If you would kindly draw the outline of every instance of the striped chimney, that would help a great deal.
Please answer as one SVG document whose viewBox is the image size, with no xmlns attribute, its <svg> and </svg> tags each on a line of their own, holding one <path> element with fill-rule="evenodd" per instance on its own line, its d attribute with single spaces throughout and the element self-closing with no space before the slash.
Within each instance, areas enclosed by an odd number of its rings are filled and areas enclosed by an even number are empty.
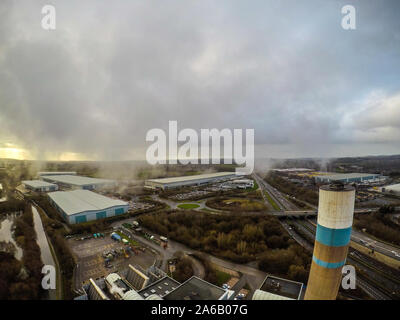
<svg viewBox="0 0 400 320">
<path fill-rule="evenodd" d="M 312 263 L 305 296 L 305 300 L 335 300 L 338 292 L 342 277 L 342 268 L 346 261 L 351 234 L 353 221 L 355 198 L 355 191 L 354 187 L 346 186 L 339 182 L 335 182 L 329 185 L 321 187 L 319 191 L 319 202 L 317 224 L 317 228 Z"/>
</svg>

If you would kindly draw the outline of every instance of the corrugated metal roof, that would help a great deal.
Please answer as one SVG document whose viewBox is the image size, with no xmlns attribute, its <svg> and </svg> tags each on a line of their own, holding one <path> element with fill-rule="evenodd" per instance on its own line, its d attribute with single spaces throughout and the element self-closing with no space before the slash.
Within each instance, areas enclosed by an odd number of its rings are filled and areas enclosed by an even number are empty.
<svg viewBox="0 0 400 320">
<path fill-rule="evenodd" d="M 63 191 L 51 192 L 47 194 L 67 215 L 71 215 L 82 212 L 87 211 L 93 211 L 104 210 L 116 206 L 128 206 L 128 203 L 120 200 L 112 199 L 90 191 L 86 190 L 76 190 L 72 191 Z"/>
<path fill-rule="evenodd" d="M 44 171 L 42 172 L 38 172 L 38 176 L 55 175 L 76 175 L 76 172 L 74 171 Z"/>
<path fill-rule="evenodd" d="M 258 289 L 254 292 L 252 299 L 253 300 L 294 300 L 294 299 L 279 295 L 268 292 Z"/>
<path fill-rule="evenodd" d="M 35 188 L 48 187 L 52 186 L 56 186 L 55 184 L 40 180 L 26 180 L 22 181 L 22 183 L 28 186 Z"/>
<path fill-rule="evenodd" d="M 400 191 L 400 184 L 396 184 L 392 185 L 389 185 L 384 187 L 386 191 L 391 190 L 396 191 Z"/>
<path fill-rule="evenodd" d="M 113 183 L 114 181 L 112 180 L 95 178 L 87 177 L 72 175 L 56 175 L 54 176 L 43 176 L 44 179 L 47 179 L 57 183 L 62 183 L 72 185 L 82 186 L 85 185 L 91 185 L 102 184 Z"/>
<path fill-rule="evenodd" d="M 345 179 L 356 178 L 357 178 L 373 176 L 378 176 L 379 174 L 360 173 L 344 173 L 342 174 L 323 175 L 319 175 L 315 177 L 326 179 L 337 180 Z"/>
<path fill-rule="evenodd" d="M 165 184 L 169 183 L 182 182 L 190 181 L 195 180 L 212 178 L 216 178 L 235 175 L 235 172 L 220 172 L 216 173 L 204 174 L 196 175 L 184 176 L 167 178 L 153 179 L 151 179 L 147 180 L 147 181 Z"/>
</svg>

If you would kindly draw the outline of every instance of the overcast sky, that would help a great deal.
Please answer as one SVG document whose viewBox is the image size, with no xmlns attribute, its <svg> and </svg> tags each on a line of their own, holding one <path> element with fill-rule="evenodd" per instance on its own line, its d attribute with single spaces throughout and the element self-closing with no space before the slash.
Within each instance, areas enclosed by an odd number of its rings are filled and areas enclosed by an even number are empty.
<svg viewBox="0 0 400 320">
<path fill-rule="evenodd" d="M 146 146 L 145 137 L 148 129 L 168 127 L 168 120 L 177 120 L 180 129 L 187 128 L 255 128 L 256 157 L 301 157 L 316 156 L 327 157 L 400 153 L 400 1 L 351 0 L 287 1 L 184 0 L 76 1 L 0 0 L 0 157 L 10 155 L 40 159 L 143 159 Z M 41 7 L 46 4 L 53 4 L 57 11 L 57 30 L 47 32 L 41 28 Z M 357 9 L 357 30 L 344 30 L 341 26 L 341 7 L 352 3 Z"/>
</svg>

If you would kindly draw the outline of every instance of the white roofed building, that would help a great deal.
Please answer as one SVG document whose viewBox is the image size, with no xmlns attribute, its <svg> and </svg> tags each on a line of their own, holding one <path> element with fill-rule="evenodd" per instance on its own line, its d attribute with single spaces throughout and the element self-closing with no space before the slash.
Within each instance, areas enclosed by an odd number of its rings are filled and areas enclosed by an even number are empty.
<svg viewBox="0 0 400 320">
<path fill-rule="evenodd" d="M 58 211 L 68 223 L 73 224 L 96 220 L 126 213 L 128 211 L 129 207 L 128 203 L 123 201 L 114 199 L 86 190 L 81 190 L 68 191 L 60 191 L 48 193 L 50 202 Z"/>
<path fill-rule="evenodd" d="M 150 179 L 145 181 L 145 186 L 149 188 L 160 189 L 166 189 L 177 188 L 187 186 L 198 186 L 206 184 L 219 182 L 228 180 L 233 178 L 238 177 L 234 172 L 217 172 L 219 173 L 214 173 L 195 175 L 185 176 L 166 178 L 154 179 Z"/>
<path fill-rule="evenodd" d="M 22 183 L 26 189 L 28 189 L 37 192 L 47 192 L 56 191 L 58 190 L 58 186 L 55 184 L 40 180 L 24 180 L 26 181 L 22 181 Z"/>
<path fill-rule="evenodd" d="M 103 187 L 115 185 L 115 181 L 114 180 L 94 178 L 74 175 L 45 175 L 40 177 L 41 179 L 48 182 L 57 184 L 61 187 L 76 189 L 80 189 L 91 190 L 98 189 Z"/>
</svg>

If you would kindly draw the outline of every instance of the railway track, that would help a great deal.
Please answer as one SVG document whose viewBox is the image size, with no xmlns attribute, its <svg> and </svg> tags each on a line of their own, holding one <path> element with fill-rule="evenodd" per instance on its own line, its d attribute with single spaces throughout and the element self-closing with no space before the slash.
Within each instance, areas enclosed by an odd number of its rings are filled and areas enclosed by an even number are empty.
<svg viewBox="0 0 400 320">
<path fill-rule="evenodd" d="M 360 275 L 357 276 L 357 283 L 364 292 L 374 299 L 379 300 L 385 300 L 400 299 L 400 279 L 387 274 L 373 265 L 371 263 L 366 257 L 358 256 L 358 252 L 353 255 L 348 257 L 348 262 L 362 270 L 366 273 L 366 276 Z M 289 228 L 287 223 L 282 224 L 295 241 L 308 250 L 312 252 L 315 237 L 316 225 L 307 220 L 301 222 L 297 220 L 291 220 L 291 224 L 301 231 L 302 235 Z M 287 206 L 278 199 L 264 180 L 258 177 L 260 181 L 259 184 L 272 198 L 282 210 L 286 210 Z M 398 293 L 393 296 L 393 291 Z M 375 277 L 379 278 L 380 280 L 375 280 Z M 390 291 L 387 287 L 392 289 Z"/>
<path fill-rule="evenodd" d="M 350 254 L 347 260 L 349 263 L 355 266 L 360 270 L 366 274 L 357 276 L 357 281 L 362 289 L 364 288 L 367 293 L 371 293 L 371 288 L 374 288 L 375 292 L 374 298 L 384 299 L 400 299 L 400 278 L 386 272 L 377 266 L 377 262 L 373 261 L 361 253 L 354 249 L 350 248 L 349 250 Z M 294 223 L 301 231 L 305 233 L 309 241 L 314 241 L 316 228 L 313 224 L 306 220 L 304 221 L 295 221 Z"/>
</svg>

